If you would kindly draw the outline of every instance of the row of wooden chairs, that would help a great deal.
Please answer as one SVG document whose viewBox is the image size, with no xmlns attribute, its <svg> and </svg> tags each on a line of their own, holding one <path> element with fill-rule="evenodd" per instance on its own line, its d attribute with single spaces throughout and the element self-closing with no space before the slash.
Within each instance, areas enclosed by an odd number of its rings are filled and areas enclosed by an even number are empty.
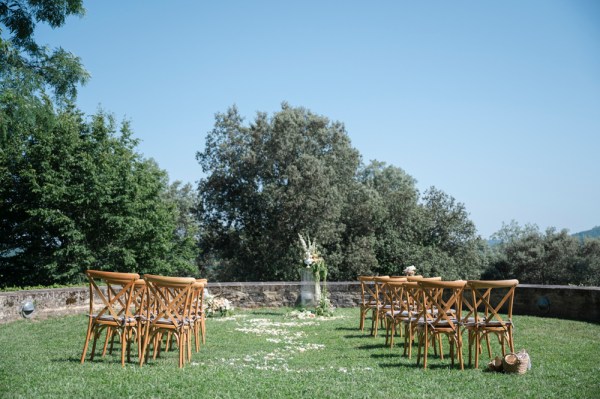
<svg viewBox="0 0 600 399">
<path fill-rule="evenodd" d="M 376 336 L 379 324 L 386 327 L 386 345 L 393 346 L 396 332 L 404 335 L 404 355 L 411 358 L 413 341 L 416 337 L 418 341 L 418 365 L 423 355 L 423 368 L 427 367 L 428 348 L 432 346 L 434 350 L 443 360 L 442 336 L 446 336 L 450 346 L 450 356 L 453 364 L 456 357 L 462 370 L 464 367 L 462 352 L 463 346 L 462 335 L 467 331 L 470 366 L 474 355 L 476 369 L 479 365 L 479 356 L 482 351 L 482 341 L 486 340 L 488 353 L 491 359 L 490 335 L 496 336 L 501 346 L 502 354 L 506 355 L 507 346 L 514 353 L 512 312 L 515 289 L 519 280 L 496 280 L 492 281 L 474 280 L 442 281 L 440 277 L 426 278 L 419 276 L 390 277 L 386 276 L 360 276 L 362 298 L 359 329 L 363 330 L 367 314 L 371 312 L 371 334 Z"/>
<path fill-rule="evenodd" d="M 125 365 L 125 357 L 130 361 L 131 346 L 135 342 L 137 346 L 140 367 L 148 360 L 150 347 L 152 347 L 154 360 L 159 354 L 165 337 L 165 349 L 169 350 L 172 342 L 176 342 L 179 352 L 179 367 L 190 361 L 192 354 L 192 338 L 194 339 L 196 352 L 200 351 L 200 340 L 206 342 L 205 314 L 203 309 L 204 289 L 207 284 L 207 279 L 159 276 L 146 274 L 142 279 L 138 273 L 123 273 L 93 270 L 88 270 L 86 274 L 89 281 L 89 321 L 81 361 L 83 365 L 87 354 L 89 344 L 93 337 L 90 360 L 93 360 L 98 339 L 102 332 L 106 332 L 102 356 L 106 354 L 109 342 L 111 352 L 115 336 L 119 338 L 121 345 L 121 365 Z"/>
</svg>

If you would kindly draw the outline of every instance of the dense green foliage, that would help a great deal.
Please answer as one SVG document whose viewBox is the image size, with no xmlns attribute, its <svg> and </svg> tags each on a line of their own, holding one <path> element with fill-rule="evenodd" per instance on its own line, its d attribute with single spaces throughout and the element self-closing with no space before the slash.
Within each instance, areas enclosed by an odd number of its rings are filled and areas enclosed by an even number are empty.
<svg viewBox="0 0 600 399">
<path fill-rule="evenodd" d="M 484 274 L 484 278 L 518 278 L 522 283 L 541 284 L 567 284 L 600 286 L 600 239 L 583 239 L 569 235 L 566 230 L 558 231 L 551 228 L 542 233 L 536 226 L 527 225 L 521 228 L 516 222 L 506 225 L 493 237 L 498 243 L 493 247 L 488 269 Z"/>
<path fill-rule="evenodd" d="M 486 361 L 482 361 L 478 371 L 467 366 L 464 371 L 450 367 L 447 340 L 443 341 L 444 361 L 430 352 L 427 372 L 416 366 L 416 347 L 412 360 L 402 355 L 402 347 L 386 347 L 384 336 L 373 337 L 358 330 L 358 309 L 336 309 L 337 318 L 300 320 L 283 318 L 287 309 L 260 309 L 250 312 L 236 312 L 236 319 L 212 318 L 207 319 L 207 341 L 182 370 L 177 370 L 177 351 L 165 352 L 141 368 L 137 364 L 137 349 L 132 350 L 132 362 L 121 368 L 118 340 L 112 353 L 100 358 L 101 344 L 94 360 L 79 364 L 87 320 L 83 315 L 64 317 L 37 322 L 22 320 L 0 326 L 0 397 L 13 398 L 155 397 L 166 398 L 369 398 L 373 397 L 432 398 L 479 398 L 493 396 L 508 398 L 596 398 L 599 391 L 598 362 L 597 356 L 600 351 L 600 325 L 581 322 L 515 315 L 515 342 L 518 349 L 526 348 L 532 357 L 532 370 L 521 376 L 484 371 Z M 491 341 L 493 353 L 499 353 L 496 339 Z M 487 349 L 482 358 L 487 361 Z M 468 348 L 463 353 L 468 359 Z"/>
<path fill-rule="evenodd" d="M 201 202 L 199 215 L 202 227 L 203 265 L 213 278 L 231 280 L 264 280 L 295 279 L 301 257 L 297 234 L 307 234 L 320 242 L 332 279 L 353 279 L 364 273 L 398 273 L 409 263 L 419 264 L 419 272 L 453 278 L 478 276 L 483 265 L 482 245 L 463 205 L 433 187 L 421 196 L 415 187 L 415 180 L 399 168 L 375 162 L 362 167 L 358 152 L 353 148 L 342 124 L 330 121 L 303 108 L 294 108 L 284 103 L 281 110 L 271 117 L 261 112 L 251 124 L 245 125 L 235 106 L 222 114 L 217 114 L 214 129 L 208 134 L 205 149 L 196 155 L 207 177 L 198 183 Z"/>
<path fill-rule="evenodd" d="M 61 26 L 69 15 L 82 15 L 82 0 L 0 1 L 0 158 L 0 287 L 64 284 L 80 282 L 87 268 L 124 271 L 161 273 L 174 275 L 195 274 L 197 223 L 188 221 L 192 212 L 189 198 L 193 198 L 190 185 L 181 187 L 176 182 L 169 188 L 167 175 L 154 161 L 142 158 L 135 150 L 137 144 L 127 121 L 119 127 L 112 117 L 101 112 L 87 120 L 73 103 L 78 85 L 88 78 L 78 58 L 60 48 L 52 52 L 34 42 L 33 35 L 36 22 L 48 23 L 51 27 Z"/>
<path fill-rule="evenodd" d="M 135 151 L 136 140 L 132 139 L 129 124 L 123 123 L 117 135 L 117 126 L 111 117 L 100 113 L 87 122 L 74 107 L 54 108 L 50 101 L 33 96 L 16 95 L 7 89 L 0 97 L 0 131 L 6 132 L 0 151 L 0 256 L 0 279 L 2 286 L 76 282 L 87 268 L 160 273 L 191 273 L 194 257 L 189 250 L 180 257 L 181 246 L 195 248 L 188 241 L 188 233 L 180 234 L 176 232 L 178 212 L 174 201 L 167 198 L 167 176 L 153 161 L 143 159 Z"/>
<path fill-rule="evenodd" d="M 248 125 L 234 107 L 216 117 L 215 124 L 197 158 L 206 176 L 199 181 L 198 192 L 190 184 L 169 183 L 166 174 L 152 161 L 139 156 L 128 122 L 119 126 L 110 115 L 101 112 L 87 119 L 75 106 L 76 88 L 90 77 L 76 56 L 60 48 L 51 50 L 33 40 L 36 23 L 60 28 L 69 16 L 82 16 L 82 0 L 0 0 L 0 287 L 78 283 L 85 268 L 187 275 L 199 274 L 216 280 L 296 280 L 301 260 L 298 233 L 309 235 L 319 242 L 332 280 L 352 280 L 361 274 L 399 274 L 406 265 L 416 265 L 418 274 L 442 276 L 447 279 L 485 277 L 518 278 L 523 282 L 549 284 L 560 283 L 600 285 L 600 239 L 575 238 L 551 229 L 544 234 L 532 227 L 507 226 L 495 236 L 499 244 L 490 248 L 480 239 L 464 205 L 433 186 L 422 194 L 415 187 L 415 180 L 400 168 L 375 161 L 363 165 L 359 152 L 352 147 L 343 124 L 286 103 L 272 117 L 262 112 Z"/>
</svg>

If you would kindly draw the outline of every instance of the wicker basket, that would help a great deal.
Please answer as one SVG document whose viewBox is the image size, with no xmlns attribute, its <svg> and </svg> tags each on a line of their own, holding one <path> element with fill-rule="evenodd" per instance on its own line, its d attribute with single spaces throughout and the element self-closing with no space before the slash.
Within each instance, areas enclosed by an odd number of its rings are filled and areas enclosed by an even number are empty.
<svg viewBox="0 0 600 399">
<path fill-rule="evenodd" d="M 530 368 L 530 359 L 529 354 L 524 350 L 519 351 L 521 352 L 515 353 L 511 353 L 506 355 L 503 360 L 503 368 L 504 372 L 509 373 L 523 374 L 527 372 Z"/>
</svg>

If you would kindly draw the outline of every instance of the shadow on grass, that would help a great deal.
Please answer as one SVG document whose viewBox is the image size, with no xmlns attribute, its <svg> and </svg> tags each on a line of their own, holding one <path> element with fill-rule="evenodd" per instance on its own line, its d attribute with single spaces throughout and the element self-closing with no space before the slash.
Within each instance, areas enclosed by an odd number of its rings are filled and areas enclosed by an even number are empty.
<svg viewBox="0 0 600 399">
<path fill-rule="evenodd" d="M 346 327 L 336 327 L 335 330 L 340 331 L 359 331 L 358 328 Z"/>
<path fill-rule="evenodd" d="M 392 363 L 380 363 L 377 365 L 381 368 L 393 368 L 418 369 L 423 370 L 423 359 L 418 365 L 415 358 L 409 363 L 402 362 Z M 428 362 L 427 370 L 455 370 L 459 372 L 461 371 L 459 366 L 457 361 L 454 366 L 451 366 L 450 363 L 446 364 L 440 363 L 434 363 L 432 364 Z M 464 370 L 467 370 L 466 366 Z"/>
<path fill-rule="evenodd" d="M 390 353 L 386 354 L 371 354 L 370 356 L 375 359 L 382 359 L 397 358 L 401 358 L 403 357 L 402 354 Z"/>
<path fill-rule="evenodd" d="M 369 335 L 357 334 L 354 334 L 350 335 L 344 335 L 344 338 L 351 339 L 353 338 L 358 339 L 373 339 L 373 337 Z"/>
<path fill-rule="evenodd" d="M 358 346 L 355 348 L 362 350 L 367 350 L 382 349 L 386 349 L 387 347 L 384 343 L 380 343 L 378 344 L 364 345 Z"/>
<path fill-rule="evenodd" d="M 247 313 L 253 315 L 272 316 L 283 316 L 285 313 L 278 312 L 266 310 L 253 310 Z"/>
</svg>

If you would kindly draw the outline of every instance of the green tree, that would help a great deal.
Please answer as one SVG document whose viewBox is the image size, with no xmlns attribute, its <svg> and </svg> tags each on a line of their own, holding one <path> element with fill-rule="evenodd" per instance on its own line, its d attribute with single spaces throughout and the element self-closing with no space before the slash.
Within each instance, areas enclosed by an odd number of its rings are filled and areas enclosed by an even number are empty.
<svg viewBox="0 0 600 399">
<path fill-rule="evenodd" d="M 348 202 L 343 223 L 347 226 L 346 235 L 349 245 L 347 252 L 356 254 L 346 260 L 347 278 L 354 279 L 359 274 L 400 274 L 404 266 L 414 263 L 415 226 L 414 222 L 418 212 L 418 202 L 419 194 L 415 186 L 416 181 L 400 168 L 376 161 L 371 161 L 368 165 L 361 167 L 357 176 L 358 185 Z M 362 252 L 362 257 L 358 258 L 358 250 Z"/>
<path fill-rule="evenodd" d="M 176 224 L 173 234 L 173 247 L 169 253 L 169 260 L 178 275 L 191 275 L 197 273 L 197 267 L 199 249 L 198 245 L 199 233 L 199 224 L 196 216 L 198 204 L 198 198 L 197 193 L 190 183 L 183 184 L 179 181 L 174 181 L 168 188 L 166 195 L 166 201 L 174 205 L 176 213 Z"/>
<path fill-rule="evenodd" d="M 3 286 L 77 282 L 82 277 L 81 273 L 88 268 L 111 270 L 163 273 L 187 273 L 193 270 L 193 263 L 173 262 L 174 236 L 177 225 L 177 210 L 174 202 L 167 200 L 167 176 L 153 161 L 144 159 L 135 150 L 136 142 L 127 123 L 123 123 L 118 134 L 116 123 L 111 116 L 99 112 L 88 123 L 74 106 L 55 108 L 47 97 L 17 95 L 11 90 L 0 93 L 0 131 L 6 132 L 0 151 L 0 281 Z"/>
<path fill-rule="evenodd" d="M 339 222 L 349 187 L 352 185 L 359 162 L 359 154 L 351 145 L 343 125 L 301 108 L 294 108 L 284 103 L 281 110 L 269 118 L 266 113 L 258 113 L 253 123 L 246 125 L 234 106 L 225 113 L 216 115 L 215 128 L 208 134 L 205 149 L 197 154 L 197 158 L 207 176 L 198 183 L 201 200 L 202 244 L 207 250 L 205 261 L 213 260 L 210 256 L 215 254 L 222 279 L 237 280 L 296 279 L 300 256 L 297 233 L 307 233 L 322 245 L 330 268 L 336 270 L 339 257 L 326 255 L 339 250 L 342 227 Z"/>
<path fill-rule="evenodd" d="M 375 161 L 361 167 L 359 154 L 351 146 L 343 126 L 301 108 L 293 108 L 284 103 L 281 111 L 270 117 L 260 112 L 252 124 L 245 125 L 235 106 L 223 114 L 217 114 L 214 130 L 208 135 L 205 150 L 196 155 L 207 177 L 198 184 L 201 198 L 200 215 L 202 226 L 203 267 L 216 273 L 217 278 L 232 280 L 296 279 L 300 256 L 297 246 L 297 233 L 308 234 L 320 243 L 332 279 L 355 279 L 357 275 L 367 273 L 398 274 L 407 264 L 418 264 L 422 273 L 442 275 L 446 278 L 478 277 L 483 263 L 482 244 L 463 205 L 439 190 L 430 189 L 421 200 L 415 185 L 415 180 L 399 168 Z"/>
<path fill-rule="evenodd" d="M 424 193 L 420 207 L 420 219 L 418 223 L 419 241 L 424 250 L 420 255 L 421 259 L 419 263 L 424 274 L 431 275 L 440 275 L 446 279 L 471 278 L 479 277 L 485 265 L 485 258 L 483 253 L 485 244 L 477 234 L 475 225 L 469 218 L 464 204 L 458 202 L 451 196 L 438 189 L 432 187 Z"/>
<path fill-rule="evenodd" d="M 45 23 L 54 28 L 62 26 L 70 15 L 82 16 L 85 11 L 82 4 L 82 0 L 9 0 L 0 2 L 0 79 L 4 88 L 20 89 L 26 81 L 26 86 L 37 88 L 48 87 L 52 89 L 58 100 L 74 99 L 77 92 L 77 85 L 85 83 L 89 77 L 82 65 L 80 59 L 62 48 L 51 50 L 44 46 L 39 45 L 34 39 L 34 32 L 37 23 Z"/>
<path fill-rule="evenodd" d="M 556 284 L 597 285 L 600 281 L 598 276 L 600 253 L 600 239 L 586 239 L 582 242 L 579 237 L 572 236 L 565 230 L 558 231 L 554 228 L 548 228 L 543 234 L 536 225 L 528 225 L 521 227 L 514 221 L 507 225 L 503 225 L 502 229 L 491 237 L 497 241 L 493 249 L 489 267 L 484 274 L 484 278 L 516 278 L 525 283 L 538 284 Z"/>
<path fill-rule="evenodd" d="M 576 266 L 576 272 L 579 277 L 578 283 L 583 285 L 600 287 L 600 237 L 596 238 L 590 238 L 584 239 L 583 243 L 581 246 L 579 254 L 579 261 Z"/>
</svg>

